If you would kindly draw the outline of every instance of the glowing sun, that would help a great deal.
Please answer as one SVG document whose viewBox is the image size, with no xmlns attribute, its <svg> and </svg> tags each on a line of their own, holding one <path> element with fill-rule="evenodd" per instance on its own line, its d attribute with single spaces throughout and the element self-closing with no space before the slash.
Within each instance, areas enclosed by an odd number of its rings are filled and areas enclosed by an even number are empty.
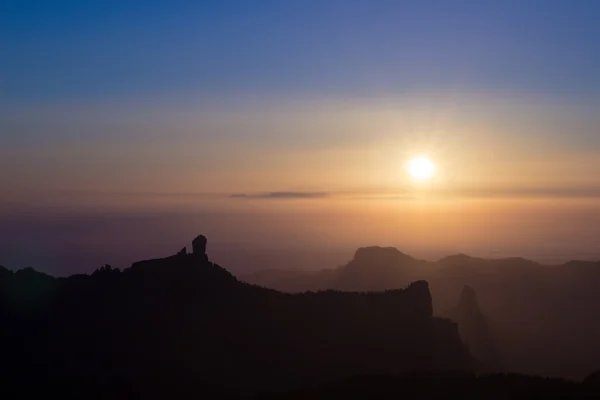
<svg viewBox="0 0 600 400">
<path fill-rule="evenodd" d="M 429 159 L 425 157 L 418 157 L 411 159 L 408 163 L 408 170 L 411 176 L 416 180 L 421 181 L 429 179 L 433 177 L 435 173 L 435 164 Z"/>
</svg>

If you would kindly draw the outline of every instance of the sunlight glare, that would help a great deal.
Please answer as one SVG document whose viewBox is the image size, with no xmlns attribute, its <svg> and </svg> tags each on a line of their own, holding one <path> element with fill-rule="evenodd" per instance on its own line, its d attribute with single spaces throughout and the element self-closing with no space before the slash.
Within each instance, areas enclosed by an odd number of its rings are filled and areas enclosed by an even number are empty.
<svg viewBox="0 0 600 400">
<path fill-rule="evenodd" d="M 408 169 L 411 176 L 416 180 L 420 181 L 432 178 L 435 172 L 435 166 L 433 162 L 429 159 L 425 157 L 416 157 L 409 161 L 408 165 Z"/>
</svg>

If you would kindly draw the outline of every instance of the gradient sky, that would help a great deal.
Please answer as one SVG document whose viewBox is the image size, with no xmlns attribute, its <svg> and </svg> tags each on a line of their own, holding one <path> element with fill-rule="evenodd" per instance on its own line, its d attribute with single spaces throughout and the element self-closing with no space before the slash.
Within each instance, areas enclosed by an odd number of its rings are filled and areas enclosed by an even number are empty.
<svg viewBox="0 0 600 400">
<path fill-rule="evenodd" d="M 551 230 L 568 230 L 571 239 L 554 237 L 552 243 L 573 242 L 563 252 L 595 256 L 592 238 L 600 232 L 591 216 L 600 208 L 600 3 L 592 0 L 418 1 L 352 0 L 256 1 L 8 1 L 0 3 L 0 215 L 17 220 L 51 213 L 218 213 L 274 217 L 263 228 L 266 237 L 281 237 L 281 226 L 318 236 L 306 221 L 330 219 L 323 243 L 389 244 L 411 248 L 440 247 L 491 254 L 493 245 L 478 244 L 485 232 L 495 231 L 488 242 L 505 243 L 507 251 L 525 251 L 507 244 L 526 241 L 539 248 Z M 406 178 L 405 160 L 424 153 L 439 166 L 432 184 L 424 188 Z M 225 232 L 213 228 L 220 241 L 235 240 L 242 221 Z M 405 214 L 422 228 L 402 229 L 392 220 Z M 519 238 L 505 221 L 519 218 Z M 460 232 L 458 236 L 440 238 L 440 229 Z M 366 216 L 374 222 L 367 234 L 361 227 Z M 272 216 L 297 215 L 294 224 Z M 465 212 L 483 216 L 466 219 Z"/>
</svg>

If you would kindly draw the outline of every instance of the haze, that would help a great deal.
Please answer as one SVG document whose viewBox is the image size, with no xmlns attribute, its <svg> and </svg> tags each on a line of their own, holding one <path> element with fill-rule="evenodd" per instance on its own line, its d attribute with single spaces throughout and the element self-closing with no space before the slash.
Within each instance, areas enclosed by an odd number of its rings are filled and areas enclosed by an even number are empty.
<svg viewBox="0 0 600 400">
<path fill-rule="evenodd" d="M 433 259 L 460 252 L 482 257 L 521 256 L 552 264 L 574 259 L 598 260 L 597 239 L 600 234 L 600 82 L 599 7 L 595 2 L 533 1 L 476 2 L 388 1 L 320 1 L 199 2 L 192 6 L 183 2 L 123 1 L 116 3 L 63 1 L 50 4 L 10 1 L 0 5 L 0 264 L 13 269 L 29 266 L 57 275 L 92 271 L 107 262 L 121 268 L 138 259 L 169 254 L 200 231 L 210 237 L 215 259 L 238 274 L 269 266 L 319 269 L 345 263 L 359 245 L 391 245 L 420 258 Z M 435 177 L 425 184 L 413 181 L 403 168 L 408 160 L 425 153 L 437 164 Z"/>
</svg>

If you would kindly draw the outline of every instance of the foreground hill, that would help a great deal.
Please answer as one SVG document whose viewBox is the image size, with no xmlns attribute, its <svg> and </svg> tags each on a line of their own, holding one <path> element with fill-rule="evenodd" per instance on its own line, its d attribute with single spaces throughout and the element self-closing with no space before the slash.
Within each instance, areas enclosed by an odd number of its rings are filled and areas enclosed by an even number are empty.
<svg viewBox="0 0 600 400">
<path fill-rule="evenodd" d="M 292 295 L 240 282 L 226 270 L 209 261 L 205 253 L 206 239 L 200 236 L 194 242 L 194 252 L 190 254 L 185 250 L 166 258 L 139 262 L 122 272 L 106 266 L 89 275 L 78 275 L 58 279 L 29 269 L 12 272 L 0 268 L 0 319 L 3 345 L 2 376 L 23 395 L 31 391 L 90 398 L 162 398 L 205 393 L 210 390 L 235 394 L 264 390 L 287 389 L 353 375 L 387 373 L 400 374 L 411 371 L 471 370 L 473 363 L 459 336 L 456 323 L 433 317 L 432 301 L 427 282 L 418 280 L 403 289 L 369 293 L 347 293 L 330 291 Z"/>
<path fill-rule="evenodd" d="M 455 306 L 461 292 L 466 285 L 476 292 L 481 313 L 486 317 L 487 329 L 467 329 L 471 332 L 489 330 L 496 340 L 496 350 L 502 359 L 502 365 L 509 371 L 581 379 L 600 364 L 600 320 L 590 315 L 600 302 L 600 262 L 573 261 L 559 266 L 547 266 L 521 258 L 494 259 L 490 260 L 458 254 L 433 262 L 416 259 L 393 248 L 373 247 L 358 248 L 352 260 L 339 268 L 322 271 L 268 271 L 241 277 L 245 281 L 289 292 L 309 290 L 383 290 L 401 287 L 418 280 L 427 280 L 432 291 L 435 315 L 441 315 Z M 478 322 L 467 323 L 462 313 L 460 324 L 482 325 Z"/>
</svg>

